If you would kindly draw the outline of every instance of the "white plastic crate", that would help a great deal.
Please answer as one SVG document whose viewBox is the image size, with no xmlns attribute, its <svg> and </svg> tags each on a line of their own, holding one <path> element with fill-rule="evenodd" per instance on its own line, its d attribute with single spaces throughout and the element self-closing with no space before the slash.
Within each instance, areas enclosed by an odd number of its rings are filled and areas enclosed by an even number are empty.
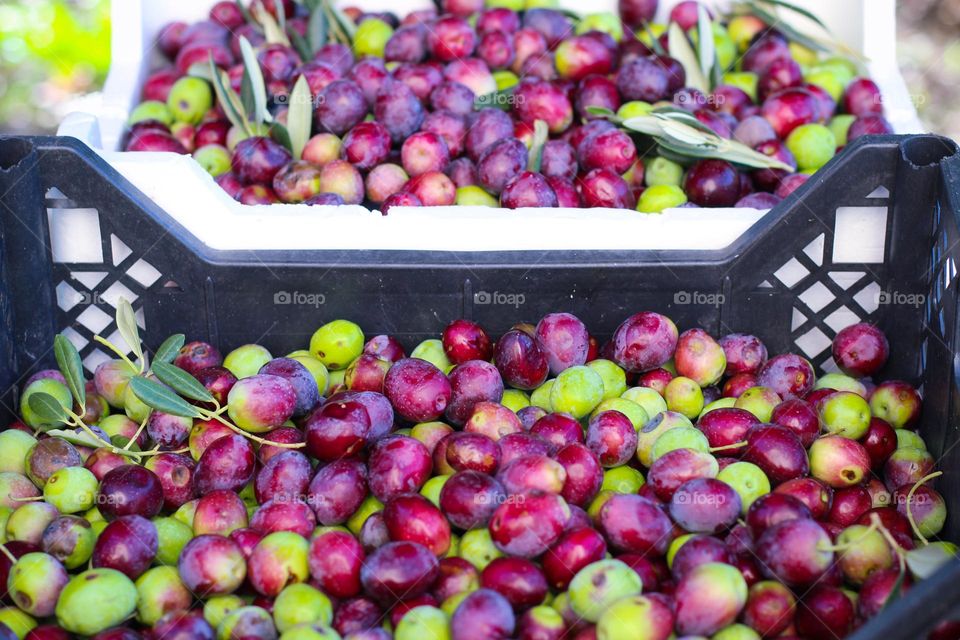
<svg viewBox="0 0 960 640">
<path fill-rule="evenodd" d="M 175 20 L 194 21 L 205 18 L 215 0 L 114 0 L 112 7 L 112 66 L 96 113 L 72 113 L 64 120 L 57 134 L 76 137 L 100 153 L 114 167 L 208 246 L 220 249 L 391 249 L 460 251 L 570 249 L 717 249 L 727 246 L 765 214 L 753 209 L 673 209 L 656 216 L 615 209 L 556 209 L 515 211 L 473 207 L 395 208 L 387 218 L 360 206 L 310 207 L 303 205 L 244 206 L 230 198 L 191 157 L 168 153 L 130 153 L 121 151 L 127 116 L 138 103 L 143 82 L 157 61 L 156 37 L 163 25 Z M 821 18 L 837 38 L 866 59 L 868 72 L 882 90 L 886 115 L 897 133 L 922 132 L 913 102 L 896 64 L 895 0 L 797 0 Z M 370 11 L 389 10 L 399 14 L 432 6 L 431 0 L 341 0 L 338 4 L 359 6 Z M 616 10 L 616 0 L 593 0 L 590 11 Z M 581 12 L 585 6 L 580 0 L 561 0 L 560 6 Z M 661 20 L 678 0 L 661 0 Z M 796 15 L 790 15 L 791 24 L 799 26 Z M 726 2 L 712 3 L 722 9 Z"/>
</svg>

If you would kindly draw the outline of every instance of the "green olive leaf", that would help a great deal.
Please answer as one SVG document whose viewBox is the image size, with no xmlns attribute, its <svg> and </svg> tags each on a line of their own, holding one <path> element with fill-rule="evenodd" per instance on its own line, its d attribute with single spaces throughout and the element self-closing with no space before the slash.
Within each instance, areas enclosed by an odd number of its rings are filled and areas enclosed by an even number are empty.
<svg viewBox="0 0 960 640">
<path fill-rule="evenodd" d="M 79 353 L 71 341 L 62 334 L 58 334 L 54 340 L 54 354 L 60 370 L 67 382 L 68 387 L 77 405 L 83 408 L 86 399 L 85 390 L 85 381 L 82 362 Z"/>
<path fill-rule="evenodd" d="M 549 129 L 547 123 L 542 120 L 536 120 L 534 126 L 534 134 L 529 153 L 528 170 L 539 173 L 541 168 L 543 156 L 543 150 L 545 145 L 549 138 Z"/>
<path fill-rule="evenodd" d="M 296 82 L 290 95 L 287 119 L 287 129 L 289 133 L 293 158 L 299 160 L 303 150 L 310 137 L 313 119 L 313 100 L 310 88 L 305 77 L 301 74 Z"/>
<path fill-rule="evenodd" d="M 277 143 L 282 145 L 292 153 L 293 147 L 289 129 L 279 122 L 274 122 L 270 128 L 270 132 L 271 136 Z"/>
<path fill-rule="evenodd" d="M 264 78 L 256 54 L 246 37 L 240 36 L 240 45 L 244 66 L 244 83 L 245 91 L 248 82 L 253 106 L 255 122 L 259 124 L 272 122 L 272 118 L 267 108 L 267 96 Z M 285 43 L 289 46 L 289 42 Z"/>
<path fill-rule="evenodd" d="M 248 135 L 252 135 L 249 123 L 249 119 L 240 99 L 230 85 L 226 75 L 215 65 L 212 55 L 209 62 L 215 95 L 227 118 L 233 126 L 243 131 Z"/>
<path fill-rule="evenodd" d="M 660 56 L 666 55 L 666 52 L 659 40 L 653 33 L 648 22 L 645 20 L 642 24 L 643 29 L 650 42 L 650 47 L 654 52 L 656 54 Z"/>
<path fill-rule="evenodd" d="M 30 408 L 44 424 L 53 425 L 63 424 L 67 422 L 68 416 L 66 410 L 60 402 L 53 396 L 49 394 L 41 392 L 37 392 L 29 395 L 28 404 Z"/>
<path fill-rule="evenodd" d="M 252 25 L 257 26 L 245 3 L 241 0 L 236 0 L 236 4 L 237 4 L 243 16 L 246 23 Z"/>
<path fill-rule="evenodd" d="M 48 437 L 56 437 L 67 441 L 72 444 L 92 448 L 94 449 L 103 447 L 104 443 L 84 431 L 61 430 L 52 430 L 47 432 Z"/>
<path fill-rule="evenodd" d="M 713 75 L 712 71 L 717 64 L 717 58 L 715 44 L 713 36 L 712 23 L 709 14 L 703 5 L 697 5 L 698 9 L 698 48 L 700 69 L 709 86 Z"/>
<path fill-rule="evenodd" d="M 129 384 L 134 394 L 146 405 L 156 410 L 173 415 L 192 418 L 199 418 L 203 417 L 198 409 L 184 400 L 169 388 L 150 379 L 141 377 L 135 377 L 130 380 Z"/>
<path fill-rule="evenodd" d="M 812 12 L 795 4 L 781 0 L 759 0 L 760 3 L 777 6 L 784 8 L 799 14 L 809 19 L 825 29 L 828 29 L 827 25 L 816 15 Z M 758 2 L 754 1 L 749 4 L 754 5 L 758 4 Z"/>
<path fill-rule="evenodd" d="M 139 360 L 143 360 L 143 351 L 136 319 L 135 313 L 131 305 L 126 299 L 121 296 L 118 300 L 116 316 L 116 323 L 119 331 L 124 340 Z"/>
<path fill-rule="evenodd" d="M 185 334 L 174 334 L 166 339 L 155 352 L 154 357 L 154 368 L 157 362 L 171 363 L 185 343 Z"/>
<path fill-rule="evenodd" d="M 313 56 L 313 51 L 308 41 L 295 30 L 291 28 L 289 31 L 289 36 L 293 47 L 303 62 L 309 62 Z"/>
<path fill-rule="evenodd" d="M 677 23 L 671 23 L 668 29 L 668 38 L 670 55 L 682 64 L 686 74 L 686 85 L 699 90 L 705 94 L 710 93 L 710 88 L 706 78 L 700 67 L 700 63 L 695 52 L 682 28 Z M 712 33 L 709 40 L 712 42 Z"/>
<path fill-rule="evenodd" d="M 946 564 L 957 559 L 956 546 L 949 543 L 939 542 L 934 542 L 926 546 L 910 550 L 906 555 L 906 562 L 914 578 L 922 580 L 930 577 Z"/>
<path fill-rule="evenodd" d="M 152 370 L 158 379 L 182 396 L 194 400 L 213 403 L 214 399 L 207 389 L 195 378 L 186 371 L 174 365 L 163 362 L 154 362 Z"/>
<path fill-rule="evenodd" d="M 318 6 L 311 11 L 307 30 L 309 45 L 314 53 L 327 43 L 329 29 L 328 28 L 327 14 L 322 7 Z"/>
</svg>

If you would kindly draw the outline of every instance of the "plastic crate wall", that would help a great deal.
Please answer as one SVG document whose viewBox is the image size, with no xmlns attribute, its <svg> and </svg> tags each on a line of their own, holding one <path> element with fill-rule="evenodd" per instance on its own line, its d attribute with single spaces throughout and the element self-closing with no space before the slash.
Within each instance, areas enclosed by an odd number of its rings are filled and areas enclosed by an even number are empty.
<svg viewBox="0 0 960 640">
<path fill-rule="evenodd" d="M 475 319 L 497 336 L 518 321 L 534 321 L 551 310 L 577 313 L 600 339 L 608 337 L 625 317 L 644 309 L 670 315 L 681 329 L 700 326 L 715 334 L 737 331 L 760 335 L 772 353 L 795 352 L 807 356 L 822 371 L 831 370 L 829 343 L 838 329 L 860 319 L 877 323 L 890 337 L 894 349 L 883 377 L 907 379 L 922 386 L 925 399 L 922 431 L 946 475 L 937 482 L 949 502 L 948 536 L 960 535 L 960 497 L 958 437 L 957 265 L 960 260 L 960 160 L 954 143 L 932 136 L 868 138 L 856 143 L 728 248 L 721 251 L 617 252 L 492 252 L 470 253 L 278 251 L 216 252 L 200 243 L 83 145 L 62 138 L 0 140 L 0 218 L 3 227 L 0 272 L 0 387 L 8 414 L 16 407 L 17 385 L 36 369 L 54 364 L 50 348 L 54 334 L 63 331 L 76 343 L 89 370 L 105 356 L 93 335 L 115 336 L 114 303 L 121 294 L 134 302 L 148 346 L 155 347 L 170 333 L 180 332 L 227 349 L 248 342 L 260 342 L 279 355 L 304 346 L 317 326 L 338 316 L 358 320 L 367 334 L 392 333 L 410 348 L 425 337 L 436 337 L 448 322 L 461 316 Z M 858 632 L 857 640 L 920 638 L 918 630 L 944 616 L 960 598 L 960 562 L 913 589 L 914 596 L 892 607 L 888 615 Z M 73 246 L 68 237 L 50 237 L 50 216 L 74 216 L 77 224 L 98 224 L 99 247 Z M 294 293 L 322 295 L 322 304 L 293 304 Z"/>
</svg>

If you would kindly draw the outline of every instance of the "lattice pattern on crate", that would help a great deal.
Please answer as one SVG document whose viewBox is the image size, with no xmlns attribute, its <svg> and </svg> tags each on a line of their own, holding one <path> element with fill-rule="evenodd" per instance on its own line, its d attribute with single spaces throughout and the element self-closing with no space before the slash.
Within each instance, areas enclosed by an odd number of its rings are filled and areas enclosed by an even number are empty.
<svg viewBox="0 0 960 640">
<path fill-rule="evenodd" d="M 874 319 L 884 296 L 882 289 L 886 220 L 887 209 L 885 200 L 890 196 L 889 190 L 879 185 L 865 197 L 878 201 L 870 206 L 838 208 L 831 233 L 825 232 L 818 234 L 758 285 L 760 292 L 778 291 L 782 295 L 793 295 L 791 337 L 797 353 L 806 356 L 818 370 L 828 372 L 838 370 L 831 356 L 831 341 L 841 329 L 857 322 Z M 841 243 L 849 243 L 852 236 L 857 238 L 857 246 L 852 249 Z M 871 237 L 864 239 L 863 233 L 869 233 Z"/>
<path fill-rule="evenodd" d="M 955 259 L 951 254 L 957 252 L 956 244 L 960 242 L 960 238 L 951 238 L 942 210 L 938 203 L 934 216 L 934 232 L 929 264 L 930 289 L 924 301 L 924 316 L 928 331 L 925 335 L 921 348 L 921 367 L 925 369 L 928 361 L 930 339 L 938 340 L 949 347 L 953 339 L 952 332 L 948 330 L 945 303 L 953 298 L 946 295 L 951 286 L 955 286 L 957 278 L 957 267 Z"/>
<path fill-rule="evenodd" d="M 164 276 L 151 262 L 139 256 L 119 237 L 101 225 L 102 219 L 96 209 L 80 207 L 57 189 L 51 189 L 47 194 L 50 245 L 53 252 L 57 302 L 60 309 L 60 329 L 79 350 L 85 367 L 92 373 L 99 364 L 116 356 L 93 339 L 97 335 L 103 336 L 129 355 L 132 351 L 118 332 L 114 319 L 118 300 L 122 296 L 132 303 L 140 329 L 145 329 L 144 312 L 139 298 Z"/>
</svg>

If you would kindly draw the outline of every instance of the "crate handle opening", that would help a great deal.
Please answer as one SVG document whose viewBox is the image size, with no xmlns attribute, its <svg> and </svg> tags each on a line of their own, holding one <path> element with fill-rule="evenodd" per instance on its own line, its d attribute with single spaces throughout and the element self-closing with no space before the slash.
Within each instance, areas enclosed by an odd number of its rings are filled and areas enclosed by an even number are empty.
<svg viewBox="0 0 960 640">
<path fill-rule="evenodd" d="M 27 138 L 0 138 L 0 171 L 8 171 L 15 168 L 34 153 L 34 146 Z"/>
<path fill-rule="evenodd" d="M 958 153 L 957 144 L 948 138 L 932 135 L 918 135 L 907 139 L 901 146 L 901 152 L 904 160 L 917 168 L 937 165 L 945 159 Z"/>
</svg>

